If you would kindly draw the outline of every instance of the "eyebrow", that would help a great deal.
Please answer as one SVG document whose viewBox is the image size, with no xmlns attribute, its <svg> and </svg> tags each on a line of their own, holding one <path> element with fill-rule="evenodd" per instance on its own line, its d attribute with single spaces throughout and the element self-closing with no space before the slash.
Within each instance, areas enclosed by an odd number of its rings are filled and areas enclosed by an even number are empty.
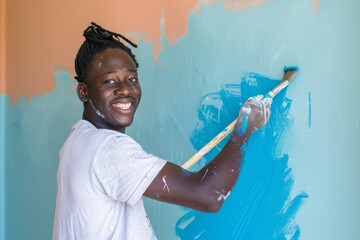
<svg viewBox="0 0 360 240">
<path fill-rule="evenodd" d="M 133 69 L 125 69 L 125 71 L 133 73 L 137 73 L 136 74 L 138 73 L 137 70 Z M 102 74 L 105 74 L 103 75 L 109 74 L 116 73 L 120 71 L 109 71 Z"/>
</svg>

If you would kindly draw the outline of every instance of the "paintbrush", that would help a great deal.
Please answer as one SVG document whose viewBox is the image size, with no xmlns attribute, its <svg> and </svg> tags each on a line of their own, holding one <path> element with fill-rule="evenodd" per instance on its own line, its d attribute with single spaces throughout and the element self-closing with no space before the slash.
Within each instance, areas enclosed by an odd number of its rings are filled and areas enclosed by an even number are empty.
<svg viewBox="0 0 360 240">
<path fill-rule="evenodd" d="M 238 118 L 237 118 L 231 123 L 222 131 L 211 140 L 202 148 L 185 162 L 182 166 L 182 168 L 187 169 L 191 167 L 197 162 L 207 153 L 212 149 L 231 133 L 232 133 L 235 128 Z M 285 66 L 284 69 L 284 75 L 282 81 L 275 87 L 264 96 L 264 98 L 269 97 L 269 98 L 273 98 L 286 87 L 287 87 L 294 78 L 297 73 L 299 67 L 295 66 L 291 66 L 289 67 Z"/>
</svg>

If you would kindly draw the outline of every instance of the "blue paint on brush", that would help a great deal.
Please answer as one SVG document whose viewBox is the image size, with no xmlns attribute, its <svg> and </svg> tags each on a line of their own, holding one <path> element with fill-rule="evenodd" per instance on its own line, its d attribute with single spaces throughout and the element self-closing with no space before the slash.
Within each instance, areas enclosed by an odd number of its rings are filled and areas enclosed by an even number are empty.
<svg viewBox="0 0 360 240">
<path fill-rule="evenodd" d="M 291 108 L 291 101 L 285 98 L 285 90 L 276 95 L 272 107 L 272 115 L 267 125 L 257 132 L 253 134 L 248 144 L 239 181 L 234 188 L 230 196 L 225 202 L 220 212 L 211 214 L 190 210 L 178 220 L 176 227 L 176 234 L 182 239 L 299 239 L 300 233 L 299 227 L 294 221 L 294 216 L 308 195 L 302 192 L 291 199 L 290 195 L 294 182 L 291 169 L 288 165 L 289 156 L 282 152 L 286 137 L 293 121 L 289 113 Z M 239 107 L 234 105 L 242 104 L 248 97 L 264 93 L 276 86 L 279 82 L 254 73 L 245 74 L 237 88 L 241 89 L 241 95 L 231 94 L 235 86 L 224 85 L 218 93 L 212 93 L 207 95 L 222 100 L 223 104 L 220 112 L 226 113 L 219 116 L 220 122 L 215 121 L 210 117 L 209 109 L 216 109 L 211 107 L 211 101 L 202 100 L 199 112 L 199 127 L 195 129 L 191 139 L 194 146 L 199 149 L 211 139 L 213 131 L 218 132 L 227 124 L 237 117 Z M 205 156 L 206 160 L 210 161 L 221 149 L 214 149 Z M 257 85 L 250 84 L 249 78 L 256 79 Z"/>
<path fill-rule="evenodd" d="M 284 70 L 283 68 L 284 72 L 291 70 L 299 70 L 299 67 L 297 66 L 284 66 Z"/>
</svg>

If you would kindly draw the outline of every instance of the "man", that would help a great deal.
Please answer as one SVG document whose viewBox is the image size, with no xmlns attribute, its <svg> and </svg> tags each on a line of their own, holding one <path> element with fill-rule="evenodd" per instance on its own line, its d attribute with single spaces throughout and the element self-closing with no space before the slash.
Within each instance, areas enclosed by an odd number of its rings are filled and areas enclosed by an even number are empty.
<svg viewBox="0 0 360 240">
<path fill-rule="evenodd" d="M 138 64 L 130 49 L 121 42 L 120 38 L 135 46 L 124 37 L 92 23 L 84 32 L 85 41 L 80 48 L 75 61 L 78 84 L 77 93 L 84 106 L 83 119 L 74 125 L 70 134 L 60 152 L 60 160 L 58 172 L 58 189 L 53 239 L 128 239 L 156 239 L 143 205 L 142 196 L 207 212 L 217 212 L 230 193 L 238 178 L 243 156 L 242 147 L 249 139 L 251 134 L 267 122 L 270 114 L 271 99 L 251 98 L 244 104 L 239 114 L 239 121 L 234 132 L 220 153 L 208 164 L 196 173 L 190 172 L 172 163 L 145 152 L 138 143 L 125 134 L 125 130 L 132 122 L 141 98 L 141 90 L 137 72 Z"/>
</svg>

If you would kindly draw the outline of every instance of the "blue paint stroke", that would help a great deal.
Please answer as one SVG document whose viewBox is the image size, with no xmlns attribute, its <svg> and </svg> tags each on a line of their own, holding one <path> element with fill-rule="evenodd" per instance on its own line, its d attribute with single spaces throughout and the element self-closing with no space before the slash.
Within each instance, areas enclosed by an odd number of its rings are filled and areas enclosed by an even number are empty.
<svg viewBox="0 0 360 240">
<path fill-rule="evenodd" d="M 300 228 L 294 221 L 295 215 L 308 195 L 303 192 L 290 199 L 293 184 L 292 169 L 288 167 L 289 156 L 282 152 L 289 129 L 293 121 L 290 111 L 292 101 L 285 97 L 285 89 L 273 99 L 272 114 L 268 124 L 253 135 L 249 142 L 240 177 L 231 195 L 224 204 L 220 212 L 211 214 L 190 210 L 182 217 L 178 221 L 176 225 L 176 234 L 182 239 L 299 239 L 300 233 Z M 199 122 L 192 135 L 191 142 L 198 150 L 238 115 L 238 110 L 248 97 L 268 92 L 279 82 L 256 73 L 247 73 L 242 77 L 240 85 L 224 85 L 219 92 L 206 95 L 202 98 L 200 108 L 198 112 Z M 208 161 L 218 153 L 222 146 L 211 151 L 204 157 Z M 221 109 L 216 109 L 213 99 L 222 100 Z M 201 167 L 202 163 L 196 167 Z"/>
<path fill-rule="evenodd" d="M 248 124 L 248 117 L 245 113 L 243 116 L 242 123 L 240 130 L 240 135 L 243 135 L 247 132 L 246 131 Z"/>
<path fill-rule="evenodd" d="M 311 106 L 311 92 L 309 92 L 308 95 L 308 128 L 310 131 L 311 127 L 312 119 L 312 114 L 311 109 L 312 111 Z"/>
</svg>

